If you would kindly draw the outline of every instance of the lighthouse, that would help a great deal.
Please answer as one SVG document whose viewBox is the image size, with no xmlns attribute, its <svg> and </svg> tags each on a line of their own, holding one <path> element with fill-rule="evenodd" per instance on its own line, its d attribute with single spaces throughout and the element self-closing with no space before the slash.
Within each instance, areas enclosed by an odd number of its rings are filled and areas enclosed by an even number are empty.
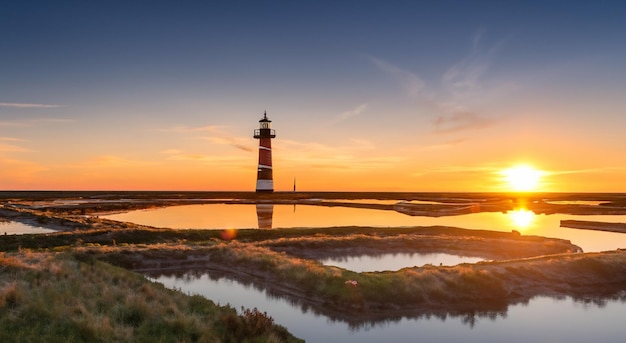
<svg viewBox="0 0 626 343">
<path fill-rule="evenodd" d="M 268 119 L 265 111 L 262 119 L 259 122 L 259 129 L 254 130 L 254 138 L 259 139 L 259 153 L 257 177 L 256 188 L 256 192 L 274 192 L 272 166 L 271 139 L 276 137 L 275 130 L 271 129 L 270 126 L 271 120 Z"/>
</svg>

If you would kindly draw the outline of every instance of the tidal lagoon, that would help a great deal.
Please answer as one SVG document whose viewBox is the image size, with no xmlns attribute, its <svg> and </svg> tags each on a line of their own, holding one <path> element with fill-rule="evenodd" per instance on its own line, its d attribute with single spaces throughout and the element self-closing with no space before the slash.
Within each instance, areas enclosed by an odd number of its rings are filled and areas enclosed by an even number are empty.
<svg viewBox="0 0 626 343">
<path fill-rule="evenodd" d="M 611 223 L 626 222 L 623 207 L 613 200 L 553 200 L 519 209 L 518 202 L 496 200 L 485 204 L 483 198 L 417 195 L 417 199 L 378 199 L 345 199 L 313 197 L 294 199 L 279 193 L 275 200 L 239 198 L 221 195 L 183 199 L 171 196 L 152 197 L 139 193 L 119 196 L 85 194 L 79 199 L 12 200 L 3 204 L 4 223 L 18 223 L 18 229 L 4 238 L 8 246 L 43 246 L 101 260 L 126 267 L 168 287 L 190 295 L 200 295 L 222 305 L 228 304 L 238 310 L 256 308 L 307 342 L 343 341 L 348 342 L 408 341 L 525 342 L 532 341 L 619 342 L 626 333 L 619 319 L 626 315 L 626 287 L 622 276 L 623 262 L 610 263 L 611 250 L 618 259 L 626 245 L 626 234 L 561 227 L 563 220 L 582 220 Z M 377 293 L 392 290 L 397 286 L 374 283 L 398 280 L 398 294 L 415 299 L 400 305 L 391 291 L 388 300 L 370 298 Z M 307 273 L 328 273 L 328 282 L 339 276 L 338 285 L 307 284 Z M 525 258 L 505 255 L 537 244 L 537 253 L 528 252 Z M 448 213 L 449 209 L 462 212 L 472 209 L 470 213 Z M 416 294 L 405 293 L 408 284 Z M 407 283 L 415 274 L 421 277 Z M 411 205 L 415 213 L 406 213 Z"/>
<path fill-rule="evenodd" d="M 536 214 L 528 210 L 510 210 L 503 212 L 484 212 L 441 217 L 411 216 L 391 210 L 382 210 L 336 206 L 321 206 L 301 204 L 296 205 L 272 204 L 272 228 L 340 227 L 348 226 L 398 227 L 421 226 L 445 226 L 506 232 L 518 231 L 522 234 L 566 239 L 581 247 L 586 252 L 612 250 L 626 247 L 626 235 L 620 233 L 583 230 L 561 227 L 559 223 L 563 220 L 593 220 L 605 222 L 626 222 L 626 215 L 577 215 L 556 213 L 552 214 Z M 101 216 L 103 218 L 151 226 L 178 229 L 198 229 L 217 230 L 258 228 L 257 206 L 253 204 L 197 204 L 140 210 Z M 379 202 L 370 201 L 373 205 Z"/>
</svg>

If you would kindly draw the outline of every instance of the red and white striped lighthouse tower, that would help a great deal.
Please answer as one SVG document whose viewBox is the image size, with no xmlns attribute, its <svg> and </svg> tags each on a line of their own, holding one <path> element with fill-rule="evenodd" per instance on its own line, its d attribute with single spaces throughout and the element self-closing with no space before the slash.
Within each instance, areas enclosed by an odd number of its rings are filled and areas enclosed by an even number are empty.
<svg viewBox="0 0 626 343">
<path fill-rule="evenodd" d="M 259 150 L 258 169 L 256 187 L 257 192 L 274 192 L 272 166 L 271 143 L 271 139 L 276 137 L 275 130 L 270 129 L 271 120 L 268 119 L 265 111 L 263 118 L 259 121 L 260 127 L 254 131 L 254 138 L 259 139 Z"/>
</svg>

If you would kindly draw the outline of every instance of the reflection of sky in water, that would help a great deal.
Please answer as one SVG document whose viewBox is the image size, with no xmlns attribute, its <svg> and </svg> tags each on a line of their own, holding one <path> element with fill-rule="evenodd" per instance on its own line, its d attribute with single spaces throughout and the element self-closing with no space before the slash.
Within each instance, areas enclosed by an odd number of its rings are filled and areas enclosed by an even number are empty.
<svg viewBox="0 0 626 343">
<path fill-rule="evenodd" d="M 399 270 L 406 267 L 423 266 L 427 264 L 450 266 L 456 265 L 462 263 L 475 263 L 485 259 L 478 257 L 472 257 L 460 256 L 442 253 L 429 253 L 425 254 L 417 253 L 396 253 L 394 254 L 384 254 L 373 256 L 366 255 L 362 256 L 340 257 L 333 257 L 320 260 L 320 262 L 326 265 L 330 265 L 358 272 L 393 271 Z"/>
<path fill-rule="evenodd" d="M 441 217 L 429 217 L 411 216 L 392 211 L 342 207 L 331 207 L 307 205 L 274 205 L 272 228 L 301 227 L 366 226 L 385 227 L 412 226 L 450 226 L 471 229 L 482 229 L 509 232 L 515 229 L 525 235 L 535 235 L 566 239 L 579 246 L 586 252 L 612 250 L 619 248 L 626 248 L 626 234 L 565 228 L 560 228 L 560 221 L 565 219 L 613 222 L 626 222 L 626 215 L 593 215 L 581 216 L 558 214 L 545 215 L 541 214 L 487 212 L 464 215 Z M 257 228 L 258 224 L 255 205 L 229 204 L 212 204 L 208 205 L 189 205 L 147 210 L 134 211 L 106 216 L 104 218 L 118 220 L 159 227 L 213 229 L 238 228 Z M 526 221 L 522 226 L 521 221 Z"/>
<path fill-rule="evenodd" d="M 560 201 L 547 201 L 545 202 L 549 204 L 568 205 L 585 205 L 596 206 L 604 203 L 608 203 L 610 201 L 596 201 L 576 200 L 564 200 Z"/>
<path fill-rule="evenodd" d="M 11 221 L 4 221 L 0 220 L 0 234 L 31 234 L 42 233 L 54 232 L 56 231 L 36 226 L 33 226 L 19 222 Z"/>
<path fill-rule="evenodd" d="M 255 307 L 273 317 L 276 323 L 285 326 L 291 333 L 310 342 L 346 342 L 350 343 L 389 342 L 517 342 L 521 343 L 536 342 L 623 342 L 626 332 L 622 319 L 626 314 L 626 303 L 618 301 L 609 301 L 601 308 L 596 305 L 584 305 L 569 299 L 559 300 L 543 297 L 535 298 L 525 305 L 510 306 L 506 315 L 494 315 L 493 319 L 486 317 L 476 317 L 473 327 L 462 318 L 448 316 L 445 320 L 435 317 L 415 319 L 404 319 L 353 329 L 343 322 L 332 322 L 327 317 L 313 314 L 309 311 L 305 313 L 298 307 L 293 306 L 286 300 L 270 296 L 265 292 L 228 279 L 211 280 L 206 273 L 199 276 L 190 276 L 181 278 L 162 276 L 155 279 L 167 287 L 180 289 L 185 293 L 200 294 L 222 305 L 229 303 L 239 311 L 242 305 L 247 308 Z"/>
<path fill-rule="evenodd" d="M 399 202 L 398 200 L 392 200 L 370 199 L 323 199 L 323 202 L 328 202 L 332 203 L 336 202 L 341 203 L 345 203 L 366 204 L 378 204 L 393 205 Z"/>
<path fill-rule="evenodd" d="M 516 209 L 518 210 L 508 211 L 507 214 L 510 218 L 513 225 L 522 230 L 523 230 L 531 226 L 534 220 L 535 213 L 531 211 L 523 209 Z"/>
</svg>

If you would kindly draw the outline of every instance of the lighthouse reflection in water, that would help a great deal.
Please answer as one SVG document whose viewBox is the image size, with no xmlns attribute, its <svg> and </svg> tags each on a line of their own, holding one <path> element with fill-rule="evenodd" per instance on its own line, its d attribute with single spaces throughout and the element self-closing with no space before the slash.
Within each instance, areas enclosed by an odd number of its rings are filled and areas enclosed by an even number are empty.
<svg viewBox="0 0 626 343">
<path fill-rule="evenodd" d="M 274 207 L 274 204 L 270 203 L 256 203 L 256 210 L 258 222 L 258 229 L 272 229 L 272 223 Z"/>
</svg>

